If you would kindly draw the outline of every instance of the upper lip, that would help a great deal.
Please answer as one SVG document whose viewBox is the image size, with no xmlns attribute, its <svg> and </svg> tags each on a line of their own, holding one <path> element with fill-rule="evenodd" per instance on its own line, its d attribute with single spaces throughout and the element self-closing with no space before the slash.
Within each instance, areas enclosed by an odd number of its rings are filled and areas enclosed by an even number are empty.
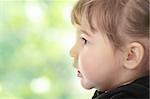
<svg viewBox="0 0 150 99">
<path fill-rule="evenodd" d="M 74 60 L 73 67 L 76 68 L 77 72 L 77 76 L 80 77 L 82 77 L 82 74 L 80 70 L 79 69 L 78 63 L 79 62 L 75 61 Z"/>
<path fill-rule="evenodd" d="M 78 68 L 77 64 L 75 62 L 73 65 L 74 68 Z"/>
<path fill-rule="evenodd" d="M 73 65 L 74 68 L 78 68 L 78 61 L 76 60 L 74 60 Z"/>
</svg>

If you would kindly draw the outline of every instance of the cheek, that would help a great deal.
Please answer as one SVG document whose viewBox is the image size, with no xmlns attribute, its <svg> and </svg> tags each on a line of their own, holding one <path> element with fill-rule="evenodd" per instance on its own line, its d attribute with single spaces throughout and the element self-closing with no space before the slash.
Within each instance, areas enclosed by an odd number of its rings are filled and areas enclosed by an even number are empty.
<svg viewBox="0 0 150 99">
<path fill-rule="evenodd" d="M 91 50 L 89 51 L 84 51 L 84 52 L 80 54 L 79 60 L 79 64 L 80 68 L 83 73 L 83 75 L 89 79 L 93 79 L 97 77 L 96 74 L 97 76 L 100 71 L 100 68 L 102 70 L 103 69 L 103 65 L 105 62 L 103 60 L 104 56 L 97 54 L 99 53 L 94 53 L 96 52 Z"/>
<path fill-rule="evenodd" d="M 110 75 L 112 75 L 113 72 L 116 71 L 115 64 L 116 66 L 115 62 L 114 58 L 115 59 L 112 54 L 113 53 L 107 52 L 106 53 L 104 49 L 103 51 L 101 50 L 92 50 L 88 51 L 88 50 L 80 54 L 79 61 L 79 65 L 81 70 L 83 74 L 86 78 L 87 79 L 91 81 L 98 82 L 99 82 L 98 79 L 105 80 L 105 79 L 109 79 Z"/>
<path fill-rule="evenodd" d="M 90 49 L 85 49 L 80 55 L 80 61 L 82 65 L 83 63 L 83 67 L 85 65 L 90 68 L 91 67 L 92 68 L 93 66 L 93 69 L 96 68 L 102 67 L 100 68 L 105 67 L 102 65 L 106 65 L 110 63 L 112 64 L 114 60 L 114 58 L 111 52 L 109 51 L 105 51 L 105 49 L 96 49 L 92 48 Z"/>
</svg>

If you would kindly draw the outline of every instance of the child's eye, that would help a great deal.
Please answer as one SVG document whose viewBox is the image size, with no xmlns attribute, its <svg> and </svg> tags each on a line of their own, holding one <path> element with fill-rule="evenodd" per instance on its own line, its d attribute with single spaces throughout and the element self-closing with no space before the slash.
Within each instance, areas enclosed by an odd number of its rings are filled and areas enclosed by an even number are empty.
<svg viewBox="0 0 150 99">
<path fill-rule="evenodd" d="M 87 44 L 87 40 L 83 37 L 81 38 L 83 42 L 83 44 Z"/>
</svg>

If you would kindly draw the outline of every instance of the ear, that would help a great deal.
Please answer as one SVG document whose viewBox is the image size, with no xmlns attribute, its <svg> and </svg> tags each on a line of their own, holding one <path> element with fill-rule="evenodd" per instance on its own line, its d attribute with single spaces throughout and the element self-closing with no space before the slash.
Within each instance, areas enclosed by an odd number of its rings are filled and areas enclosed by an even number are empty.
<svg viewBox="0 0 150 99">
<path fill-rule="evenodd" d="M 128 69 L 136 69 L 142 61 L 142 60 L 144 56 L 144 48 L 142 44 L 138 42 L 133 42 L 131 43 L 126 46 L 127 48 L 126 52 L 125 50 L 124 64 L 125 68 Z"/>
</svg>

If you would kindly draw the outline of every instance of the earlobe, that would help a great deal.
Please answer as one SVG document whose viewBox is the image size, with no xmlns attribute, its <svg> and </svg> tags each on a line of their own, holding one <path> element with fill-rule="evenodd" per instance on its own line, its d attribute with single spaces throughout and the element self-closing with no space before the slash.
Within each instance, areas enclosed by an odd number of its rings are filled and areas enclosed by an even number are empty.
<svg viewBox="0 0 150 99">
<path fill-rule="evenodd" d="M 144 56 L 144 48 L 142 44 L 138 42 L 133 42 L 128 45 L 127 46 L 127 50 L 125 52 L 124 65 L 126 69 L 134 69 L 138 68 L 140 63 L 141 63 Z"/>
</svg>

